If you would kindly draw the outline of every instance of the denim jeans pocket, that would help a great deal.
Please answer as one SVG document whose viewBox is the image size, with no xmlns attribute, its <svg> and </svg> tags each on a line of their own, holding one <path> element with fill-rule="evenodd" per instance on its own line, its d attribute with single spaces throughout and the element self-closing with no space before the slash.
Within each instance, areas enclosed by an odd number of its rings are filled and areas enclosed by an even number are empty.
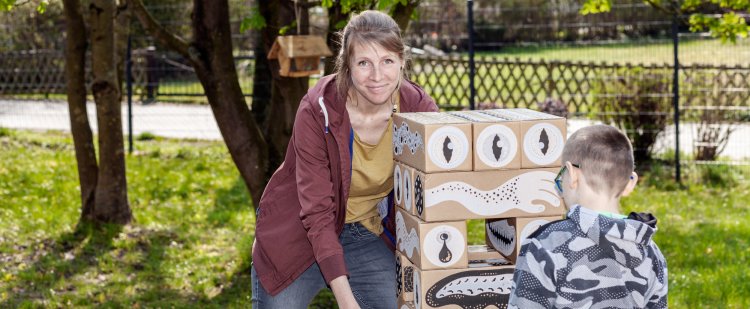
<svg viewBox="0 0 750 309">
<path fill-rule="evenodd" d="M 378 238 L 378 235 L 374 234 L 360 223 L 356 221 L 356 223 L 347 224 L 349 228 L 350 232 L 352 236 L 355 240 L 367 240 L 371 239 Z"/>
</svg>

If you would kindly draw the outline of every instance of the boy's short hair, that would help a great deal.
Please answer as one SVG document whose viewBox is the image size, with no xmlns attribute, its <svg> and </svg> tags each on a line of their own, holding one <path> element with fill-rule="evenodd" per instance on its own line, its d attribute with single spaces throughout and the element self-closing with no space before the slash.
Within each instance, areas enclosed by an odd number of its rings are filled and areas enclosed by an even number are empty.
<svg viewBox="0 0 750 309">
<path fill-rule="evenodd" d="M 562 156 L 563 163 L 569 161 L 574 164 L 578 164 L 585 177 L 587 184 L 594 190 L 601 193 L 609 193 L 618 198 L 625 188 L 634 170 L 634 160 L 632 147 L 628 138 L 617 129 L 609 125 L 593 125 L 578 130 L 571 135 L 565 144 Z"/>
</svg>

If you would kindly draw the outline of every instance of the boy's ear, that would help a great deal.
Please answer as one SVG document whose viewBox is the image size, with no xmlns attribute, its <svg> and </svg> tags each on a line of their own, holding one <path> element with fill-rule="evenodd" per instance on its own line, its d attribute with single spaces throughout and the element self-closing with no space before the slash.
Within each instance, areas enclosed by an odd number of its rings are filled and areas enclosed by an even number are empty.
<svg viewBox="0 0 750 309">
<path fill-rule="evenodd" d="M 628 196 L 634 189 L 636 185 L 638 180 L 638 176 L 636 172 L 633 172 L 630 177 L 630 179 L 626 186 L 620 195 L 621 196 Z"/>
<path fill-rule="evenodd" d="M 567 168 L 569 177 L 570 177 L 570 181 L 563 181 L 563 184 L 567 186 L 568 188 L 573 189 L 577 189 L 579 184 L 580 176 L 580 171 L 579 169 L 574 167 L 570 161 L 565 162 Z"/>
</svg>

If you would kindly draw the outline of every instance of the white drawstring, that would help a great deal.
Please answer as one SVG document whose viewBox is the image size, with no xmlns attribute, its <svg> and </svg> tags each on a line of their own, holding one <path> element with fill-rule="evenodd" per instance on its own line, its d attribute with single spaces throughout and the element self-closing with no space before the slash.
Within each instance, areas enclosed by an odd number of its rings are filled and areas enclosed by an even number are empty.
<svg viewBox="0 0 750 309">
<path fill-rule="evenodd" d="M 329 123 L 327 110 L 324 104 L 323 97 L 319 97 L 319 98 L 318 102 L 321 108 L 324 115 L 325 121 L 325 131 L 324 131 L 327 135 L 329 132 Z"/>
</svg>

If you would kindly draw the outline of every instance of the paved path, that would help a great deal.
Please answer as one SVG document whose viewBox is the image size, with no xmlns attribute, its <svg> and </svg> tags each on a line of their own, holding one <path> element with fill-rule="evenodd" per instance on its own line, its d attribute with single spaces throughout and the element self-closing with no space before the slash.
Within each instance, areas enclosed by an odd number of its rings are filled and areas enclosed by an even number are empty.
<svg viewBox="0 0 750 309">
<path fill-rule="evenodd" d="M 222 139 L 210 108 L 204 105 L 187 105 L 158 103 L 149 105 L 133 104 L 133 130 L 134 136 L 146 132 L 152 133 L 159 136 L 177 138 L 189 138 L 215 140 Z M 57 130 L 70 131 L 70 123 L 67 103 L 59 101 L 20 101 L 0 100 L 0 127 L 41 130 Z M 97 130 L 95 107 L 93 103 L 87 103 L 87 109 L 92 129 Z M 122 113 L 123 117 L 123 129 L 126 135 L 128 131 L 127 116 L 127 105 L 123 105 Z"/>
<path fill-rule="evenodd" d="M 133 131 L 135 135 L 147 132 L 163 137 L 220 140 L 221 136 L 210 108 L 204 105 L 192 105 L 158 103 L 149 105 L 133 104 Z M 26 101 L 0 100 L 0 127 L 40 130 L 70 130 L 67 103 L 59 101 Z M 731 135 L 729 143 L 722 155 L 737 160 L 750 160 L 750 124 L 743 124 Z M 681 151 L 690 152 L 693 146 L 693 136 L 694 126 L 689 124 L 681 126 Z M 674 127 L 670 126 L 659 140 L 656 146 L 656 151 L 664 151 L 668 149 L 674 149 Z M 594 123 L 587 120 L 568 120 L 568 135 L 582 127 Z M 88 103 L 88 110 L 92 128 L 96 132 L 95 109 L 93 103 Z M 127 135 L 127 106 L 123 104 L 123 130 Z"/>
</svg>

